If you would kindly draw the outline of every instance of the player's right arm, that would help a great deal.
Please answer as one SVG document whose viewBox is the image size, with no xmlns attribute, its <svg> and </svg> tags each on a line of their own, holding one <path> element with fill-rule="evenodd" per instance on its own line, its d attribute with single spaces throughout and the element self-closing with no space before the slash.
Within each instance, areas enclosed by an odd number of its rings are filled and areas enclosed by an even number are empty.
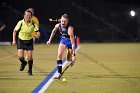
<svg viewBox="0 0 140 93">
<path fill-rule="evenodd" d="M 49 40 L 47 42 L 48 47 L 49 46 L 52 40 L 52 39 L 54 36 L 57 30 L 58 30 L 59 24 L 56 24 L 51 33 Z"/>
<path fill-rule="evenodd" d="M 12 44 L 15 45 L 16 45 L 16 35 L 17 31 L 21 28 L 21 21 L 19 21 L 13 31 L 13 39 Z"/>
<path fill-rule="evenodd" d="M 14 28 L 13 35 L 13 40 L 12 45 L 16 45 L 16 32 L 17 32 Z"/>
</svg>

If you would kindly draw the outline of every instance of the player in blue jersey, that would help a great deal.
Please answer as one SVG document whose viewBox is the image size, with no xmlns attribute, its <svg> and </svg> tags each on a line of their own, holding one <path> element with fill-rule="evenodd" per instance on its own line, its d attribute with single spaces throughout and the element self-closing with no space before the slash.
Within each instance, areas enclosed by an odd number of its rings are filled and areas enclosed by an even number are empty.
<svg viewBox="0 0 140 93">
<path fill-rule="evenodd" d="M 74 35 L 74 31 L 73 27 L 68 24 L 69 20 L 68 16 L 69 15 L 65 14 L 61 16 L 61 22 L 55 25 L 54 29 L 53 29 L 49 39 L 47 42 L 48 47 L 49 46 L 52 40 L 52 39 L 54 36 L 57 30 L 58 31 L 59 31 L 61 35 L 60 43 L 58 48 L 57 61 L 58 75 L 55 77 L 59 77 L 62 73 L 62 56 L 65 50 L 67 49 L 67 58 L 66 56 L 67 61 L 74 62 L 75 58 L 75 46 Z"/>
</svg>

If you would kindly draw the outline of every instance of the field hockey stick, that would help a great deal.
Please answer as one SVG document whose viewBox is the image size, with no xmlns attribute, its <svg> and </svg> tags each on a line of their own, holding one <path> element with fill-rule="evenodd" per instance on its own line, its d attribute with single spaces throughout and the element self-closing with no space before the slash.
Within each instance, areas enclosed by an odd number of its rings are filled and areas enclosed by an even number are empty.
<svg viewBox="0 0 140 93">
<path fill-rule="evenodd" d="M 70 62 L 63 71 L 59 78 L 60 80 L 61 78 L 67 69 L 71 66 L 71 62 Z"/>
</svg>

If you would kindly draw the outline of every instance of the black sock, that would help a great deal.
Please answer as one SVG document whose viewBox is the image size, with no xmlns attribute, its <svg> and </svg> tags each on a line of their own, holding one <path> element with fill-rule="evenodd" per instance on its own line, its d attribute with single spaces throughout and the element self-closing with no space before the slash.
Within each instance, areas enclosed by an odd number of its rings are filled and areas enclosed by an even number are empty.
<svg viewBox="0 0 140 93">
<path fill-rule="evenodd" d="M 28 63 L 29 67 L 28 72 L 32 72 L 33 62 L 33 60 L 28 60 Z"/>
<path fill-rule="evenodd" d="M 62 60 L 57 60 L 57 63 L 58 73 L 62 74 Z"/>
<path fill-rule="evenodd" d="M 26 62 L 24 58 L 23 56 L 23 58 L 19 58 L 19 59 L 22 64 L 26 64 Z"/>
</svg>

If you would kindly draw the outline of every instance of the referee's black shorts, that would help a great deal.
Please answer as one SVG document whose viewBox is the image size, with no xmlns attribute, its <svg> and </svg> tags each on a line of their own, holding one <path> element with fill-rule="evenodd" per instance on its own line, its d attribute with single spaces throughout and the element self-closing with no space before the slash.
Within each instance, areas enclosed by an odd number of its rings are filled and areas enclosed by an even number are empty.
<svg viewBox="0 0 140 93">
<path fill-rule="evenodd" d="M 29 40 L 22 40 L 19 38 L 18 37 L 17 44 L 17 49 L 21 49 L 29 51 L 27 50 L 34 50 L 33 43 L 33 39 Z"/>
</svg>

